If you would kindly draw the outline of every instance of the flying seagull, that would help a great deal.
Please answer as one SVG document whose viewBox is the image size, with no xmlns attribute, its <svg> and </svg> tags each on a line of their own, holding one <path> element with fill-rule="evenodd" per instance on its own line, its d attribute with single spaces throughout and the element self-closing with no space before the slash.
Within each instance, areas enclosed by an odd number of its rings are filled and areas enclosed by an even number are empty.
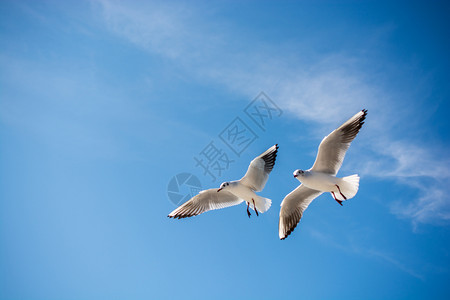
<svg viewBox="0 0 450 300">
<path fill-rule="evenodd" d="M 195 216 L 210 210 L 218 209 L 227 207 L 237 205 L 245 201 L 247 202 L 247 212 L 249 219 L 251 215 L 249 207 L 255 210 L 257 216 L 259 216 L 259 212 L 264 213 L 271 207 L 271 200 L 257 195 L 255 192 L 259 192 L 263 189 L 274 166 L 279 146 L 276 144 L 254 159 L 252 160 L 244 177 L 236 181 L 225 182 L 221 184 L 219 189 L 212 189 L 204 190 L 170 213 L 167 217 L 180 219 L 182 218 Z"/>
<path fill-rule="evenodd" d="M 355 196 L 358 190 L 359 184 L 359 176 L 356 174 L 341 178 L 335 177 L 342 164 L 347 150 L 364 123 L 367 114 L 367 110 L 362 110 L 356 114 L 338 128 L 332 132 L 321 141 L 315 163 L 309 170 L 298 170 L 294 171 L 294 176 L 302 183 L 284 198 L 281 205 L 279 224 L 279 237 L 282 241 L 294 230 L 306 209 L 313 200 L 324 192 L 330 192 L 333 198 L 341 205 L 343 201 L 347 200 Z"/>
</svg>

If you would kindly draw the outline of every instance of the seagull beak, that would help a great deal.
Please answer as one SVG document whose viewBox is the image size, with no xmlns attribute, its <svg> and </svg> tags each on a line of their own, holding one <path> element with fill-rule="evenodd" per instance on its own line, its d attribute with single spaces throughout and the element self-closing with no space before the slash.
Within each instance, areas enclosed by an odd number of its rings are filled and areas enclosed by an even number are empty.
<svg viewBox="0 0 450 300">
<path fill-rule="evenodd" d="M 223 189 L 221 188 L 220 188 L 216 191 L 219 192 Z"/>
</svg>

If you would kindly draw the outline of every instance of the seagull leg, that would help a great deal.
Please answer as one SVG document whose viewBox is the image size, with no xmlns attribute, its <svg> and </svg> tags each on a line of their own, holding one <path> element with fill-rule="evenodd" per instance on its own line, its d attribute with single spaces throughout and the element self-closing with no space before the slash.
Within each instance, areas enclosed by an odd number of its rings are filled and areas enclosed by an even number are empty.
<svg viewBox="0 0 450 300">
<path fill-rule="evenodd" d="M 253 203 L 255 212 L 256 212 L 256 215 L 259 216 L 259 214 L 256 207 L 254 199 L 252 198 Z"/>
<path fill-rule="evenodd" d="M 249 210 L 249 203 L 248 201 L 247 209 L 247 213 L 249 218 L 250 218 L 251 214 Z"/>
<path fill-rule="evenodd" d="M 337 184 L 336 187 L 337 187 L 340 194 L 344 199 L 345 200 L 347 200 L 346 196 L 343 195 L 341 191 L 339 186 Z"/>
<path fill-rule="evenodd" d="M 342 203 L 343 201 L 337 199 L 333 191 L 331 191 L 331 193 L 333 197 L 338 203 L 339 204 L 342 206 L 344 205 Z"/>
</svg>

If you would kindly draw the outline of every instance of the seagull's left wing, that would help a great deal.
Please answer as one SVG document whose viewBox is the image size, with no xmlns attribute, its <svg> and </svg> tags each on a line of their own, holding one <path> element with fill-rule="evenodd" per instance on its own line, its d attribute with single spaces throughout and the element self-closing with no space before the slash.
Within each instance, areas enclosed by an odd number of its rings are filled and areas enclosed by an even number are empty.
<svg viewBox="0 0 450 300">
<path fill-rule="evenodd" d="M 272 170 L 274 166 L 277 154 L 278 148 L 278 144 L 276 144 L 254 159 L 252 160 L 246 173 L 244 177 L 240 180 L 242 184 L 246 185 L 255 191 L 261 191 L 264 187 L 268 179 L 269 174 Z"/>
<path fill-rule="evenodd" d="M 178 219 L 195 216 L 205 212 L 211 210 L 219 209 L 231 206 L 237 205 L 243 202 L 243 200 L 228 192 L 224 190 L 217 192 L 218 189 L 210 189 L 201 191 L 198 195 L 193 197 L 182 205 L 180 206 L 169 214 L 168 217 L 173 218 L 178 218 Z"/>
<path fill-rule="evenodd" d="M 356 114 L 351 118 L 324 138 L 320 143 L 315 163 L 311 169 L 313 171 L 321 172 L 336 175 L 342 164 L 347 150 L 364 123 L 367 114 L 367 110 L 362 110 Z"/>
<path fill-rule="evenodd" d="M 320 191 L 311 189 L 307 187 L 302 184 L 286 196 L 283 200 L 281 204 L 280 214 L 279 221 L 279 238 L 282 240 L 286 238 L 295 228 L 299 222 L 302 217 L 303 213 L 312 201 L 317 197 L 323 193 Z"/>
</svg>

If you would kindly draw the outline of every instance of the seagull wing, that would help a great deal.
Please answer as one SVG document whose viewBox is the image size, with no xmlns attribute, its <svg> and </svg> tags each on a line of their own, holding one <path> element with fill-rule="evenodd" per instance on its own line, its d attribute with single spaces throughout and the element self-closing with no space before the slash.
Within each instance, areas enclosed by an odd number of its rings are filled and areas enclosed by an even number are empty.
<svg viewBox="0 0 450 300">
<path fill-rule="evenodd" d="M 313 171 L 321 172 L 336 175 L 342 164 L 347 150 L 364 123 L 367 114 L 367 110 L 362 110 L 356 114 L 338 128 L 332 132 L 321 141 L 315 163 L 311 169 Z"/>
<path fill-rule="evenodd" d="M 195 216 L 208 211 L 227 207 L 237 205 L 243 202 L 243 200 L 228 192 L 224 190 L 217 192 L 218 189 L 210 189 L 201 191 L 198 195 L 193 197 L 189 200 L 170 213 L 167 217 L 180 219 L 182 218 Z"/>
<path fill-rule="evenodd" d="M 301 185 L 294 190 L 285 197 L 281 204 L 280 216 L 279 221 L 279 238 L 282 240 L 286 238 L 295 228 L 299 222 L 302 217 L 303 213 L 312 201 L 317 197 L 323 193 L 320 191 L 311 189 L 303 185 Z"/>
<path fill-rule="evenodd" d="M 244 177 L 239 181 L 243 184 L 249 187 L 255 191 L 261 191 L 264 187 L 268 179 L 269 174 L 272 170 L 274 166 L 277 154 L 278 149 L 278 145 L 276 144 L 254 159 L 252 160 Z"/>
</svg>

